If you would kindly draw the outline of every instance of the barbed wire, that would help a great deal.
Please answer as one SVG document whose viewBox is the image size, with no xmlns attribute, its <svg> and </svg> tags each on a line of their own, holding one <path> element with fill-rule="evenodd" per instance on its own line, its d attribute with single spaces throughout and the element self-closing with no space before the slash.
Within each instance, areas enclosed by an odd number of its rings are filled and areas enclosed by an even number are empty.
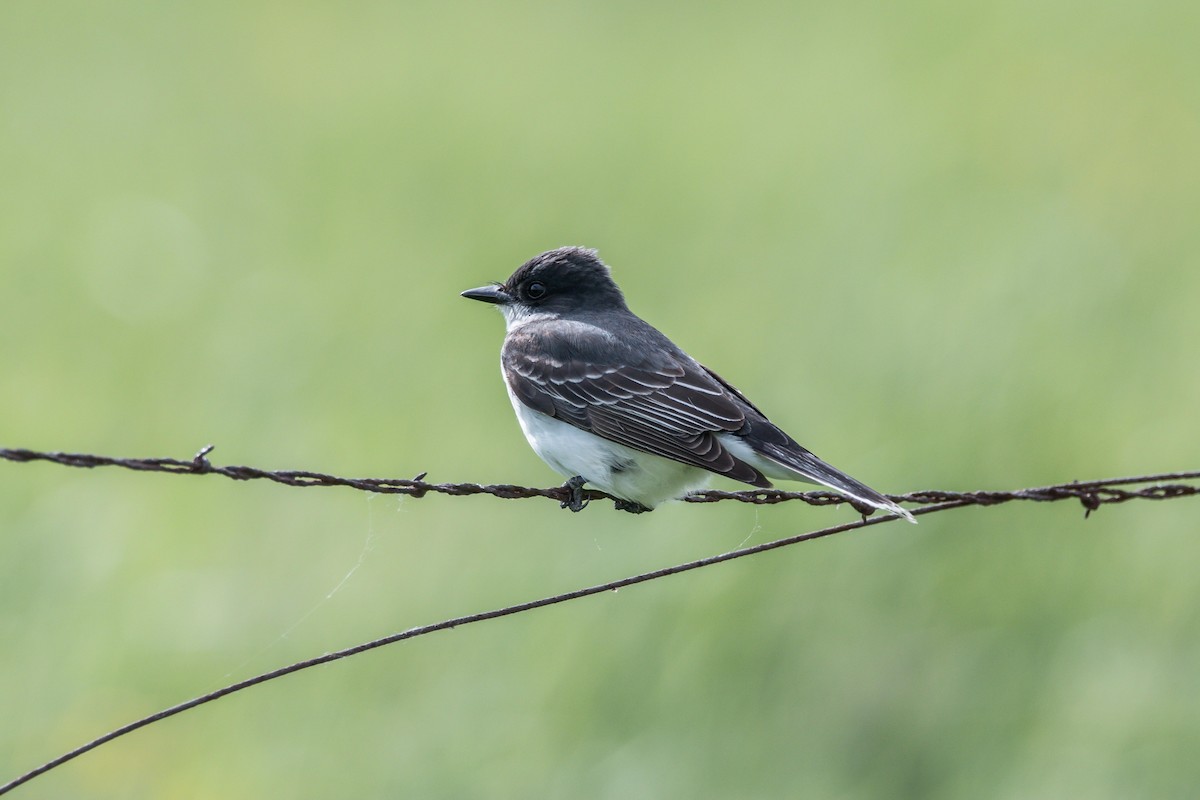
<svg viewBox="0 0 1200 800">
<path fill-rule="evenodd" d="M 0 448 L 0 458 L 19 463 L 41 461 L 77 468 L 116 467 L 135 471 L 193 475 L 219 475 L 236 481 L 263 480 L 296 487 L 346 487 L 374 493 L 400 494 L 419 498 L 431 493 L 453 496 L 489 495 L 504 499 L 548 498 L 561 503 L 570 499 L 570 491 L 562 486 L 539 488 L 509 484 L 433 483 L 425 481 L 425 471 L 412 478 L 348 478 L 306 470 L 273 470 L 244 466 L 216 466 L 207 459 L 215 446 L 207 444 L 190 460 L 167 458 L 125 458 L 84 454 Z M 940 490 L 925 490 L 887 496 L 893 502 L 926 505 L 953 502 L 968 505 L 992 505 L 1015 501 L 1050 502 L 1074 498 L 1080 500 L 1089 515 L 1103 504 L 1139 499 L 1161 500 L 1200 493 L 1200 487 L 1185 485 L 1160 485 L 1131 490 L 1116 487 L 1140 484 L 1200 479 L 1200 472 L 1175 472 L 1002 491 L 955 492 Z M 830 491 L 794 492 L 758 489 L 742 491 L 699 491 L 682 498 L 687 503 L 709 503 L 729 500 L 761 506 L 797 500 L 816 506 L 849 503 L 861 513 L 870 513 L 871 509 Z M 597 489 L 584 489 L 584 500 L 617 499 Z"/>
<path fill-rule="evenodd" d="M 413 638 L 596 595 L 776 549 L 898 519 L 891 515 L 857 520 L 663 568 L 609 582 L 409 629 L 297 662 L 228 685 L 141 718 L 95 738 L 1 785 L 0 796 L 90 751 L 141 728 L 271 680 Z M 48 453 L 19 449 L 0 449 L 0 458 L 19 463 L 43 461 L 79 468 L 115 466 L 132 470 L 188 474 L 218 474 L 236 480 L 263 479 L 294 486 L 346 486 L 366 491 L 405 494 L 419 497 L 431 491 L 451 495 L 488 494 L 508 499 L 542 497 L 563 501 L 568 491 L 561 487 L 545 489 L 506 485 L 452 484 L 428 484 L 422 474 L 413 479 L 349 479 L 307 471 L 271 471 L 248 467 L 216 467 L 206 460 L 213 447 L 208 445 L 189 461 L 164 458 L 126 459 L 80 454 Z M 1013 501 L 1049 502 L 1079 498 L 1087 511 L 1085 517 L 1100 506 L 1137 499 L 1162 500 L 1200 494 L 1200 485 L 1167 481 L 1200 481 L 1200 471 L 1164 473 L 1000 491 L 964 492 L 926 491 L 890 496 L 893 501 L 923 504 L 911 513 L 923 515 L 975 505 L 988 506 Z M 762 505 L 798 499 L 818 506 L 846 500 L 827 492 L 797 493 L 757 490 L 745 492 L 700 492 L 684 499 L 702 503 L 732 500 Z M 594 490 L 585 495 L 591 499 L 610 497 Z M 1135 490 L 1118 487 L 1152 484 Z"/>
</svg>

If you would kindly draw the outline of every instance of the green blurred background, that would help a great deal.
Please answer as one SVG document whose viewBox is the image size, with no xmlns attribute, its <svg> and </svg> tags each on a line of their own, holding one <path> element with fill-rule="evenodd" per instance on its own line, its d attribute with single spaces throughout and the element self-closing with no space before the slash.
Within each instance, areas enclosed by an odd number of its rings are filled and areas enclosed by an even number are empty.
<svg viewBox="0 0 1200 800">
<path fill-rule="evenodd" d="M 211 441 L 214 462 L 380 476 L 548 485 L 559 481 L 525 446 L 497 374 L 501 318 L 457 296 L 555 245 L 598 246 L 636 310 L 753 397 L 774 419 L 822 456 L 883 490 L 999 488 L 1197 467 L 1200 201 L 1200 7 L 1193 2 L 753 3 L 726 5 L 600 3 L 6 3 L 0 6 L 0 446 L 186 459 Z M 401 644 L 233 696 L 100 749 L 22 789 L 18 797 L 1095 798 L 1193 796 L 1200 781 L 1200 503 L 1181 500 L 1107 507 L 1085 522 L 1078 503 L 966 510 L 813 543 L 562 606 Z M 600 504 L 574 516 L 545 501 L 369 496 L 356 492 L 0 462 L 0 781 L 136 717 L 262 670 L 419 624 L 546 595 L 854 518 L 849 508 L 672 505 L 636 518 Z"/>
</svg>

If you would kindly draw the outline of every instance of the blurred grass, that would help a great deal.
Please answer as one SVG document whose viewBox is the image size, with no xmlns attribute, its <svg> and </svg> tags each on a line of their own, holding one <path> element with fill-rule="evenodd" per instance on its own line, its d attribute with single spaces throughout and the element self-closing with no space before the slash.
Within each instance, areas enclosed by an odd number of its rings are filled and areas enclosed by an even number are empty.
<svg viewBox="0 0 1200 800">
<path fill-rule="evenodd" d="M 500 319 L 455 296 L 551 246 L 599 246 L 636 309 L 736 384 L 814 451 L 884 490 L 1000 488 L 1197 466 L 1200 199 L 1200 11 L 1185 2 L 654 5 L 362 3 L 36 4 L 19 0 L 0 7 L 0 439 L 6 446 L 184 457 L 214 441 L 214 462 L 446 480 L 548 484 L 556 479 L 525 447 L 497 375 Z M 25 788 L 27 797 L 491 796 L 592 797 L 1185 797 L 1200 780 L 1200 624 L 1194 501 L 1105 508 L 1087 522 L 1069 505 L 975 510 L 811 545 L 386 650 L 251 691 L 103 748 Z M 341 492 L 7 464 L 0 492 L 0 764 L 4 779 L 122 722 L 256 671 L 413 625 L 575 587 L 847 518 L 845 510 L 676 506 L 642 517 L 476 498 L 406 501 Z"/>
</svg>

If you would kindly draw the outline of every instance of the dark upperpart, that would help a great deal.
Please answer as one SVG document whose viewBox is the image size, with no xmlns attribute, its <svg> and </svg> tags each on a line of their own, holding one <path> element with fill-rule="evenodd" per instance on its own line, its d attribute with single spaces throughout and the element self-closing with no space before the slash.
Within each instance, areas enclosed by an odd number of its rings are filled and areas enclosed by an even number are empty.
<svg viewBox="0 0 1200 800">
<path fill-rule="evenodd" d="M 624 296 L 612 278 L 609 269 L 592 249 L 573 246 L 559 248 L 541 253 L 523 264 L 501 285 L 490 290 L 473 290 L 465 296 L 499 304 L 520 303 L 530 308 L 550 312 L 627 310 Z"/>
</svg>

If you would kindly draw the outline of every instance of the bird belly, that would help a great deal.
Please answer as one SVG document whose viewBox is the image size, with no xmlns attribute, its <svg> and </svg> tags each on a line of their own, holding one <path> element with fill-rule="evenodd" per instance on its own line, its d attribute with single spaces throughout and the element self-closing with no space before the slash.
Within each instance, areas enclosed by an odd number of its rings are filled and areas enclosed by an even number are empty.
<svg viewBox="0 0 1200 800">
<path fill-rule="evenodd" d="M 565 477 L 582 476 L 591 487 L 619 498 L 636 502 L 650 509 L 667 500 L 678 498 L 705 485 L 710 473 L 695 467 L 621 445 L 525 406 L 510 390 L 509 394 L 524 435 L 532 448 L 551 468 Z"/>
</svg>

